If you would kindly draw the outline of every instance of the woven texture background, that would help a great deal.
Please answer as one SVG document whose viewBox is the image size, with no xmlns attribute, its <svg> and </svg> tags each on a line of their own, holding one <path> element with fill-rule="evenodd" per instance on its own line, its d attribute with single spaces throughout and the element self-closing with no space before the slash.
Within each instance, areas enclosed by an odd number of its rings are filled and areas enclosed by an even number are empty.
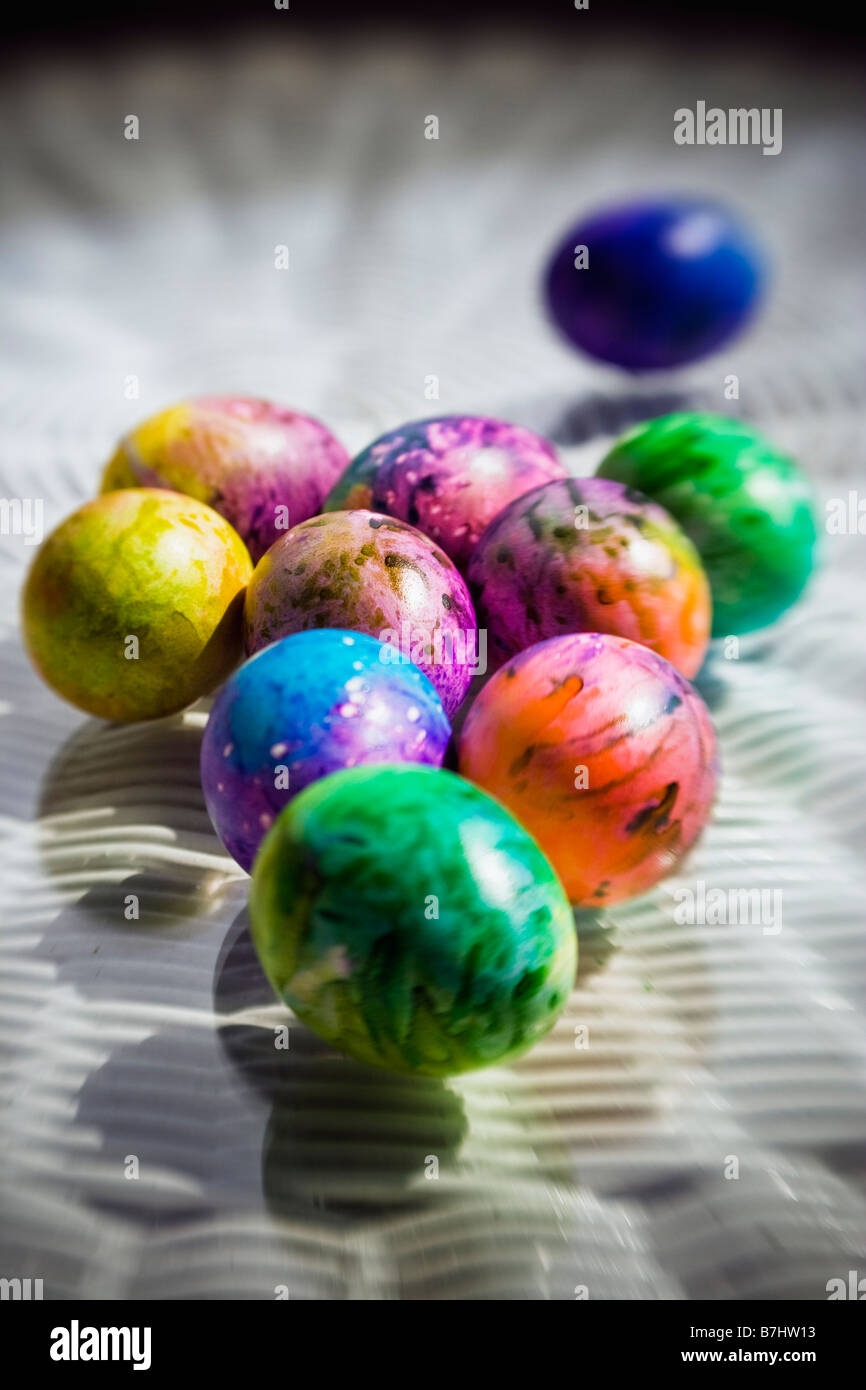
<svg viewBox="0 0 866 1390">
<path fill-rule="evenodd" d="M 0 1275 L 44 1278 L 46 1297 L 268 1299 L 283 1285 L 294 1299 L 569 1299 L 584 1284 L 591 1299 L 824 1298 L 827 1279 L 866 1269 L 864 1188 L 866 651 L 864 536 L 824 536 L 823 566 L 805 600 L 778 626 L 744 644 L 737 662 L 714 655 L 699 682 L 719 729 L 725 778 L 715 820 L 680 876 L 639 901 L 580 921 L 583 965 L 569 1009 L 551 1036 L 520 1064 L 437 1086 L 373 1074 L 332 1054 L 296 1025 L 289 1052 L 275 1051 L 273 1028 L 288 1017 L 272 1000 L 245 930 L 245 878 L 220 849 L 203 806 L 196 769 L 205 706 L 154 726 L 108 727 L 60 704 L 30 671 L 17 634 L 17 593 L 31 550 L 18 535 L 2 541 L 0 760 L 0 1043 L 4 1056 L 0 1097 Z M 803 460 L 823 503 L 862 485 L 864 429 L 862 123 L 856 75 L 807 64 L 668 56 L 661 48 L 571 55 L 495 40 L 455 46 L 231 44 L 20 67 L 0 88 L 6 170 L 2 254 L 1 495 L 44 498 L 46 528 L 92 494 L 114 437 L 135 420 L 192 391 L 233 390 L 270 396 L 322 416 L 352 449 L 405 419 L 451 409 L 492 412 L 551 432 L 576 473 L 591 472 L 613 435 L 634 419 L 688 402 L 725 410 L 724 376 L 740 375 L 740 410 Z M 638 384 L 569 354 L 544 323 L 537 277 L 550 243 L 576 213 L 604 199 L 657 188 L 716 192 L 749 218 L 772 254 L 776 278 L 761 322 L 743 341 L 697 369 Z M 683 149 L 672 144 L 673 109 L 697 101 L 784 108 L 784 151 Z M 699 879 L 711 886 L 781 889 L 784 928 L 677 926 L 671 890 Z M 123 896 L 140 895 L 142 921 L 124 922 Z M 141 140 L 122 138 L 126 115 L 139 115 Z M 438 407 L 423 395 L 429 374 L 440 378 Z M 440 140 L 424 140 L 426 115 L 439 116 Z M 277 244 L 289 246 L 290 270 L 274 270 Z M 579 1024 L 589 1025 L 589 1048 L 574 1047 Z M 439 1180 L 424 1177 L 429 1155 L 439 1158 Z"/>
</svg>

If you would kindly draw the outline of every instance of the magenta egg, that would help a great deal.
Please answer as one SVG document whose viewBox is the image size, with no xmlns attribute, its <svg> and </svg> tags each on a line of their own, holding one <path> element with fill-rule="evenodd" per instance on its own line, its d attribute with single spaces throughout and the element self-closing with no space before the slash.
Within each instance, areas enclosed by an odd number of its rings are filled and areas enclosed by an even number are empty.
<svg viewBox="0 0 866 1390">
<path fill-rule="evenodd" d="M 690 679 L 699 671 L 708 647 L 711 622 L 710 588 L 698 554 L 690 540 L 662 507 L 616 482 L 598 478 L 570 478 L 543 485 L 510 504 L 486 529 L 473 555 L 467 576 L 479 619 L 488 633 L 491 663 L 496 666 L 534 643 L 574 631 L 609 632 L 651 647 Z"/>
<path fill-rule="evenodd" d="M 364 506 L 398 517 L 431 536 L 463 572 L 480 535 L 495 515 L 512 500 L 547 481 L 566 476 L 566 470 L 551 443 L 527 428 L 486 417 L 452 415 L 411 422 L 383 435 L 358 454 L 329 495 L 325 511 Z"/>
</svg>

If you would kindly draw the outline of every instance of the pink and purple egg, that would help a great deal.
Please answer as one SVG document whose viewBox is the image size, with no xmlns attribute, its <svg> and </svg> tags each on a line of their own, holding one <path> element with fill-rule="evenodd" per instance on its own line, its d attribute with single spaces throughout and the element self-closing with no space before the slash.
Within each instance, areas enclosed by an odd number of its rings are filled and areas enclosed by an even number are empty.
<svg viewBox="0 0 866 1390">
<path fill-rule="evenodd" d="M 360 509 L 315 516 L 286 533 L 259 561 L 247 590 L 244 613 L 245 648 L 249 654 L 291 633 L 324 627 L 348 629 L 369 634 L 390 647 L 392 661 L 414 662 L 434 684 L 449 716 L 461 705 L 479 661 L 479 646 L 474 609 L 464 580 L 446 554 L 426 535 L 394 517 Z"/>
<path fill-rule="evenodd" d="M 570 478 L 547 483 L 511 503 L 487 528 L 473 555 L 467 576 L 480 620 L 487 631 L 491 663 L 496 666 L 537 642 L 571 632 L 609 632 L 649 646 L 689 678 L 695 677 L 705 657 L 711 630 L 711 593 L 698 551 L 665 508 L 621 484 L 600 478 Z"/>
<path fill-rule="evenodd" d="M 123 488 L 147 487 L 171 489 L 203 501 L 229 521 L 247 545 L 254 562 L 290 527 L 319 512 L 326 494 L 348 464 L 348 453 L 325 425 L 312 417 L 254 397 L 213 395 L 193 398 L 151 416 L 123 437 L 103 474 L 102 492 Z"/>
<path fill-rule="evenodd" d="M 552 444 L 527 428 L 486 417 L 449 415 L 408 423 L 381 436 L 356 456 L 327 498 L 325 511 L 368 508 L 400 518 L 429 535 L 464 572 L 478 538 L 492 518 L 513 499 L 547 481 L 566 476 L 566 471 Z"/>
</svg>

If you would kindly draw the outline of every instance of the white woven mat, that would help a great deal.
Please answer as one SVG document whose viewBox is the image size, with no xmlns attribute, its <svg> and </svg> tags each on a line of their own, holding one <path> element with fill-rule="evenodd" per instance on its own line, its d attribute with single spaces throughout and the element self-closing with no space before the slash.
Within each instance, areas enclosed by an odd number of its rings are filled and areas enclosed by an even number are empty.
<svg viewBox="0 0 866 1390">
<path fill-rule="evenodd" d="M 680 877 L 638 902 L 580 922 L 584 956 L 578 988 L 557 1030 L 522 1063 L 439 1086 L 375 1076 L 329 1053 L 297 1026 L 289 1053 L 274 1051 L 272 1028 L 286 1017 L 262 980 L 244 926 L 245 879 L 220 850 L 203 807 L 196 769 L 203 709 L 152 727 L 109 728 L 60 704 L 29 670 L 17 637 L 17 588 L 32 551 L 19 536 L 2 537 L 2 699 L 0 721 L 2 1147 L 0 1276 L 44 1278 L 46 1297 L 110 1298 L 334 1298 L 569 1299 L 583 1285 L 591 1298 L 824 1298 L 827 1279 L 866 1269 L 864 1022 L 866 974 L 864 536 L 824 537 L 824 566 L 803 604 L 731 662 L 715 658 L 701 683 L 718 723 L 725 774 L 716 819 Z M 323 416 L 354 449 L 381 430 L 436 409 L 489 412 L 552 431 L 577 472 L 590 472 L 621 424 L 681 399 L 724 409 L 723 378 L 739 374 L 742 410 L 803 460 L 823 501 L 864 485 L 863 226 L 856 177 L 863 137 L 856 75 L 769 56 L 767 64 L 667 57 L 662 49 L 568 56 L 492 39 L 483 45 L 303 47 L 279 43 L 120 54 L 111 60 L 22 67 L 0 90 L 6 170 L 2 255 L 0 486 L 5 497 L 43 497 L 47 528 L 91 494 L 114 436 L 137 419 L 190 392 L 232 390 L 268 395 Z M 639 385 L 570 355 L 547 329 L 538 303 L 538 271 L 551 242 L 574 215 L 606 198 L 666 188 L 713 191 L 748 216 L 774 256 L 777 280 L 759 327 L 740 343 L 694 370 Z M 674 147 L 673 109 L 697 100 L 784 108 L 784 153 Z M 712 886 L 781 889 L 784 928 L 677 926 L 670 889 L 699 880 Z M 125 893 L 140 895 L 142 921 L 124 922 Z M 140 117 L 139 142 L 122 138 L 126 115 Z M 274 270 L 276 245 L 289 247 L 290 270 Z M 424 140 L 427 115 L 439 116 L 440 140 Z M 430 374 L 441 382 L 437 406 L 424 396 Z M 589 1048 L 575 1048 L 577 1026 L 589 1025 Z"/>
</svg>

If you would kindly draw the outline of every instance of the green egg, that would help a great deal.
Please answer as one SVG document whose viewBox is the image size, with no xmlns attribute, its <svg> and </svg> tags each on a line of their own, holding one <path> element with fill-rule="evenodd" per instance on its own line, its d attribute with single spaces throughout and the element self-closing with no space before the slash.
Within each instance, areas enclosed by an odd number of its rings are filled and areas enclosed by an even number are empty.
<svg viewBox="0 0 866 1390">
<path fill-rule="evenodd" d="M 811 490 L 797 464 L 744 422 L 704 413 L 674 413 L 638 426 L 620 439 L 598 467 L 598 476 L 616 480 L 654 499 L 675 517 L 700 553 L 712 590 L 714 637 L 747 633 L 772 623 L 801 595 L 813 569 L 817 530 Z"/>
<path fill-rule="evenodd" d="M 542 851 L 503 806 L 452 772 L 418 766 L 379 765 L 339 771 L 307 787 L 281 814 L 266 837 L 254 866 L 249 904 L 253 939 L 264 969 L 279 997 L 315 1032 L 355 1059 L 398 1072 L 441 1077 L 489 1065 L 522 1053 L 549 1030 L 567 1002 L 574 981 L 577 947 L 572 914 L 563 888 Z"/>
<path fill-rule="evenodd" d="M 109 493 L 82 506 L 49 535 L 35 556 L 23 594 L 23 634 L 34 665 L 54 691 L 89 714 L 120 721 L 151 719 L 178 711 L 220 683 L 230 673 L 240 656 L 242 603 L 252 568 L 248 550 L 230 524 L 205 504 L 177 493 L 154 489 L 131 489 Z"/>
</svg>

